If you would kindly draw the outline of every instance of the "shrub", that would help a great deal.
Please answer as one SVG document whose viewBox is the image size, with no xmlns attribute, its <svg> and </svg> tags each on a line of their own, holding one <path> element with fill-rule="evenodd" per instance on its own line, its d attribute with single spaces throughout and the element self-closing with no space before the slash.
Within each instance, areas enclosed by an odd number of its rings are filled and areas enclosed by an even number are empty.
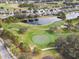
<svg viewBox="0 0 79 59">
<path fill-rule="evenodd" d="M 23 3 L 25 4 L 20 4 L 19 7 L 33 7 L 33 4 L 27 4 Z"/>
<path fill-rule="evenodd" d="M 15 23 L 20 21 L 23 20 L 16 17 L 12 16 L 7 18 L 6 18 L 4 22 L 7 23 Z"/>
<path fill-rule="evenodd" d="M 72 35 L 68 35 L 67 37 L 62 37 L 58 38 L 57 42 L 56 43 L 56 47 L 58 47 L 57 51 L 65 57 L 65 58 L 70 59 L 79 59 L 79 35 L 74 34 L 70 34 Z"/>
</svg>

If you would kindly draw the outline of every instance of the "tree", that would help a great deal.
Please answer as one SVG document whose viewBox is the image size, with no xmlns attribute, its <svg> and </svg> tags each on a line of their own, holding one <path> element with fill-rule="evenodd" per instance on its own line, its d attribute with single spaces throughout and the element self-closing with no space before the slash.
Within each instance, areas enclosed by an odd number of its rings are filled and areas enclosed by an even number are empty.
<svg viewBox="0 0 79 59">
<path fill-rule="evenodd" d="M 5 39 L 10 39 L 11 40 L 13 44 L 17 45 L 19 41 L 18 40 L 19 36 L 17 36 L 11 32 L 9 31 L 4 29 L 2 34 L 1 35 L 2 38 Z"/>
<path fill-rule="evenodd" d="M 2 26 L 2 19 L 0 19 L 0 29 Z"/>
<path fill-rule="evenodd" d="M 19 28 L 19 29 L 18 33 L 22 34 L 26 32 L 27 30 L 27 28 L 23 27 Z"/>
<path fill-rule="evenodd" d="M 19 7 L 30 7 L 31 8 L 35 6 L 33 4 L 29 4 L 23 3 L 25 4 L 20 4 Z"/>
<path fill-rule="evenodd" d="M 58 18 L 59 18 L 63 20 L 67 19 L 66 18 L 66 16 L 64 12 L 60 12 L 57 14 Z"/>
<path fill-rule="evenodd" d="M 70 59 L 79 59 L 79 34 L 71 34 L 66 37 L 63 37 L 63 36 L 57 39 L 59 40 L 56 41 L 56 45 L 55 46 L 57 47 L 57 51 L 65 57 L 65 58 Z"/>
<path fill-rule="evenodd" d="M 34 47 L 33 52 L 32 51 L 33 56 L 36 55 L 40 54 L 40 50 L 41 51 L 38 47 Z"/>
<path fill-rule="evenodd" d="M 47 30 L 46 31 L 51 34 L 57 31 L 57 27 L 55 26 L 56 27 L 51 27 Z"/>
<path fill-rule="evenodd" d="M 21 21 L 22 21 L 22 19 L 17 17 L 11 16 L 9 17 L 3 20 L 6 20 L 3 22 L 8 23 L 15 23 Z"/>
</svg>

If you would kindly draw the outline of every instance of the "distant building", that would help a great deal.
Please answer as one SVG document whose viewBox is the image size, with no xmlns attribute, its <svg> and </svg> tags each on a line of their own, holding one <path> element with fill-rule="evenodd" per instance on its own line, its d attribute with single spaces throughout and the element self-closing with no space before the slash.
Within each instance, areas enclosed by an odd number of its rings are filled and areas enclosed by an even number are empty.
<svg viewBox="0 0 79 59">
<path fill-rule="evenodd" d="M 41 2 L 49 2 L 60 1 L 64 1 L 62 0 L 0 0 L 0 3 L 6 3 L 4 2 L 9 3 L 28 3 L 30 1 Z"/>
<path fill-rule="evenodd" d="M 5 0 L 0 0 L 0 3 L 5 3 L 7 1 Z"/>
<path fill-rule="evenodd" d="M 75 1 L 73 0 L 64 0 L 64 2 L 70 2 L 68 3 Z"/>
<path fill-rule="evenodd" d="M 40 2 L 59 2 L 63 1 L 64 2 L 79 2 L 79 0 L 0 0 L 0 3 L 28 3 L 29 1 Z"/>
</svg>

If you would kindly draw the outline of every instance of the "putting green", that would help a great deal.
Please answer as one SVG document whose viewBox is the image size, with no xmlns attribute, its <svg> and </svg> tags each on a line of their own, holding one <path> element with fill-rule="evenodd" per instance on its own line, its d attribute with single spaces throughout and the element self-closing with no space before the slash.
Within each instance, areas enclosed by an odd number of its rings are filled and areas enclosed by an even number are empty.
<svg viewBox="0 0 79 59">
<path fill-rule="evenodd" d="M 29 43 L 27 44 L 32 44 L 36 45 L 40 48 L 44 48 L 48 46 L 48 44 L 52 42 L 53 44 L 56 40 L 56 35 L 50 34 L 48 32 L 41 30 L 36 30 L 30 29 L 28 32 L 27 31 L 23 37 L 24 38 L 23 41 L 25 44 Z"/>
<path fill-rule="evenodd" d="M 32 35 L 32 39 L 31 37 L 33 43 L 39 46 L 40 47 L 46 47 L 52 40 L 52 36 L 45 32 L 40 31 L 42 32 L 38 33 L 34 33 L 36 34 Z"/>
<path fill-rule="evenodd" d="M 36 44 L 41 45 L 47 45 L 51 40 L 50 41 L 50 36 L 46 35 L 42 35 L 44 34 L 40 35 L 36 35 L 32 37 L 32 41 Z"/>
</svg>

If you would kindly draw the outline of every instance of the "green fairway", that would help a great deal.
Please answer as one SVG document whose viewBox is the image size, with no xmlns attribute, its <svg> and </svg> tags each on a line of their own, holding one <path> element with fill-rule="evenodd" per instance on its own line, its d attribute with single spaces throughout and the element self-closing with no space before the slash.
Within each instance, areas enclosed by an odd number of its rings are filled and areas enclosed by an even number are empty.
<svg viewBox="0 0 79 59">
<path fill-rule="evenodd" d="M 12 32 L 7 34 L 13 34 L 14 37 L 14 35 L 19 37 L 16 38 L 19 39 L 15 41 L 19 42 L 16 44 L 19 45 L 19 43 L 23 43 L 24 48 L 28 47 L 29 46 L 31 48 L 36 47 L 41 50 L 47 48 L 54 47 L 56 43 L 56 42 L 58 39 L 59 38 L 65 37 L 64 38 L 71 34 L 74 34 L 74 32 L 68 31 L 62 29 L 58 29 L 57 32 L 55 27 L 61 27 L 61 25 L 64 25 L 65 21 L 58 21 L 60 22 L 56 22 L 52 24 L 44 25 L 40 26 L 42 25 L 32 25 L 19 22 L 21 23 L 17 22 L 19 23 L 8 23 L 10 24 L 5 23 L 5 25 L 3 22 L 3 28 L 7 31 Z M 57 59 L 62 58 L 60 56 L 56 50 L 48 50 L 48 52 L 46 51 L 41 51 L 41 52 L 36 58 L 36 56 L 32 58 L 35 59 L 41 59 L 43 55 L 44 56 L 49 55 L 53 56 Z M 19 33 L 20 28 L 21 29 L 25 29 L 25 28 L 28 30 L 24 31 L 22 32 L 24 33 Z M 75 27 L 75 24 L 79 23 L 77 22 L 78 20 L 77 21 L 73 21 L 71 22 Z M 55 28 L 53 31 L 50 31 L 49 28 L 52 27 L 52 29 Z M 12 41 L 14 41 L 14 39 L 9 39 Z M 79 34 L 78 32 L 76 33 L 75 31 L 75 34 Z M 18 50 L 16 48 L 12 49 L 15 50 L 15 49 Z M 13 48 L 12 46 L 11 48 Z"/>
<path fill-rule="evenodd" d="M 57 32 L 53 33 L 49 33 L 49 32 L 45 30 L 48 30 L 51 26 L 52 28 L 57 27 L 61 27 L 59 26 L 64 25 L 65 21 L 60 21 L 58 22 L 54 22 L 56 23 L 40 26 L 42 25 L 37 26 L 36 24 L 36 26 L 22 23 L 15 23 L 7 24 L 3 24 L 3 28 L 6 30 L 8 30 L 14 34 L 15 36 L 19 36 L 18 40 L 20 41 L 18 42 L 23 42 L 26 47 L 28 45 L 26 44 L 32 45 L 36 45 L 38 47 L 43 48 L 48 47 L 49 42 L 50 43 L 53 43 L 54 44 L 58 37 L 62 36 L 66 36 L 72 32 L 67 31 L 67 32 L 61 29 L 60 28 Z M 25 28 L 29 29 L 27 30 L 23 33 L 22 34 L 18 33 L 20 28 Z M 72 23 L 74 24 L 74 20 Z M 77 23 L 76 21 L 75 23 Z"/>
<path fill-rule="evenodd" d="M 3 25 L 4 28 L 9 30 L 9 31 L 12 32 L 14 35 L 16 35 L 20 37 L 18 39 L 20 42 L 23 42 L 26 47 L 27 44 L 35 45 L 41 48 L 44 48 L 47 47 L 49 43 L 52 43 L 53 42 L 53 45 L 57 39 L 58 36 L 56 33 L 52 33 L 51 35 L 50 33 L 47 32 L 46 29 L 48 29 L 49 27 L 51 27 L 51 26 L 54 27 L 54 26 L 57 26 L 57 24 L 58 24 L 59 27 L 61 25 L 63 24 L 63 22 L 59 22 L 59 23 L 58 22 L 57 23 L 54 23 L 49 25 L 45 25 L 45 26 L 33 26 L 33 25 L 29 25 L 29 24 L 23 24 L 23 23 L 12 23 L 8 25 L 8 24 L 5 24 Z M 18 32 L 20 28 L 27 28 L 28 30 L 25 33 L 22 34 L 20 34 Z M 53 25 L 53 26 L 52 25 Z"/>
<path fill-rule="evenodd" d="M 30 44 L 33 43 L 31 44 L 37 45 L 37 46 L 42 48 L 43 47 L 47 47 L 47 45 L 51 42 L 55 42 L 56 38 L 56 36 L 51 34 L 49 34 L 45 31 L 41 30 L 37 30 L 32 29 L 32 30 L 27 31 L 29 32 L 25 32 L 28 34 L 24 35 L 23 39 L 24 38 L 23 42 L 25 42 L 25 44 L 30 42 Z"/>
</svg>

